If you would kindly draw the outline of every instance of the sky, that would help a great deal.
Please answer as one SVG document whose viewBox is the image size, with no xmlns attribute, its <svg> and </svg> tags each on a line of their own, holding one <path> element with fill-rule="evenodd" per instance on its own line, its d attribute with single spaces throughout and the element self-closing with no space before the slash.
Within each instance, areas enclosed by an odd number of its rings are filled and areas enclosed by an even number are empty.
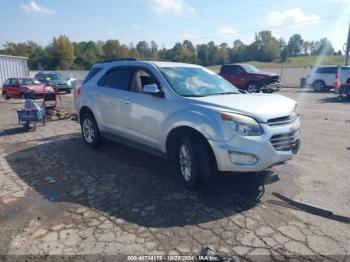
<svg viewBox="0 0 350 262">
<path fill-rule="evenodd" d="M 336 50 L 342 50 L 346 40 L 348 27 L 350 20 L 350 0 L 247 0 L 243 1 L 233 0 L 98 0 L 0 0 L 0 47 L 7 42 L 23 42 L 31 39 L 42 45 L 46 45 L 50 43 L 53 37 L 64 34 L 69 37 L 71 41 L 79 41 L 116 39 L 125 44 L 136 43 L 141 40 L 156 41 L 159 47 L 172 47 L 174 43 L 187 39 L 196 44 L 212 41 L 218 44 L 225 42 L 231 46 L 234 40 L 239 39 L 248 44 L 254 40 L 254 33 L 263 30 L 271 30 L 277 38 L 283 37 L 286 41 L 294 33 L 300 33 L 305 41 L 318 40 L 323 37 L 329 38 Z"/>
</svg>

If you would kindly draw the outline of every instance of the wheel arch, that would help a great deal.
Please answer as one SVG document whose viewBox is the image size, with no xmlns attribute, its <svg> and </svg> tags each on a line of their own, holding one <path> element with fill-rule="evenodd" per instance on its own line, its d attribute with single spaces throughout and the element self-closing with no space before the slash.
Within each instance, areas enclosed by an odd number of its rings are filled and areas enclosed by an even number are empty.
<svg viewBox="0 0 350 262">
<path fill-rule="evenodd" d="M 199 131 L 192 127 L 186 126 L 178 126 L 171 130 L 168 134 L 166 138 L 166 150 L 167 156 L 170 161 L 175 161 L 177 157 L 177 154 L 176 156 L 178 142 L 182 136 L 189 136 L 191 140 L 192 139 L 198 139 L 198 141 L 205 144 L 209 151 L 210 157 L 214 164 L 217 169 L 217 163 L 215 155 L 213 150 L 210 144 L 205 136 Z"/>
<path fill-rule="evenodd" d="M 88 113 L 95 117 L 93 112 L 88 106 L 84 106 L 80 109 L 79 114 L 79 119 L 81 119 L 81 118 L 84 113 Z"/>
</svg>

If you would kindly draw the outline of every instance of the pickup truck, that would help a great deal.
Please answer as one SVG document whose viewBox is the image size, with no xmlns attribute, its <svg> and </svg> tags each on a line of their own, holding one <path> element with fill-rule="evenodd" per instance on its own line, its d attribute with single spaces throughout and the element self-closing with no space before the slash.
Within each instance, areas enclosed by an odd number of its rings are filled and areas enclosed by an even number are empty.
<svg viewBox="0 0 350 262">
<path fill-rule="evenodd" d="M 232 84 L 242 90 L 252 93 L 260 93 L 258 92 L 271 93 L 277 91 L 281 88 L 281 85 L 279 76 L 273 73 L 268 72 L 260 70 L 253 66 L 249 64 L 225 64 L 227 65 L 222 65 L 219 74 L 220 75 Z"/>
</svg>

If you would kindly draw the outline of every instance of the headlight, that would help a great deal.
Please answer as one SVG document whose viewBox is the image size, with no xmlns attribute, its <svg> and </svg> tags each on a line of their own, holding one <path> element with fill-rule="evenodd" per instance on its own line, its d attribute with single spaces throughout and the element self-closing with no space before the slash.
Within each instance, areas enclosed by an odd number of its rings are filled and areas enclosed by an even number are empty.
<svg viewBox="0 0 350 262">
<path fill-rule="evenodd" d="M 263 130 L 259 123 L 257 121 L 250 117 L 238 114 L 230 113 L 223 113 L 225 112 L 221 113 L 221 118 L 229 129 L 236 133 L 240 135 L 247 136 L 258 136 L 263 134 Z"/>
</svg>

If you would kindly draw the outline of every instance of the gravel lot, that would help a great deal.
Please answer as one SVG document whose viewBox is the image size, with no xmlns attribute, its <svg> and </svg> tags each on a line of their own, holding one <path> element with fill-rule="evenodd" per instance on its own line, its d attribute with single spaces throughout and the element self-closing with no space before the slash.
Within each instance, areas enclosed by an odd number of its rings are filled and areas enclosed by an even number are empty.
<svg viewBox="0 0 350 262">
<path fill-rule="evenodd" d="M 142 152 L 111 142 L 94 151 L 85 146 L 81 138 L 79 125 L 71 120 L 51 121 L 44 127 L 25 133 L 17 123 L 16 109 L 22 105 L 22 100 L 0 101 L 0 255 L 40 255 L 44 254 L 65 255 L 89 255 L 93 254 L 118 255 L 156 255 L 197 254 L 201 248 L 207 246 L 224 255 L 230 255 L 251 260 L 285 260 L 286 256 L 308 256 L 300 259 L 350 260 L 350 102 L 338 101 L 332 93 L 315 93 L 309 90 L 285 89 L 279 93 L 299 100 L 299 109 L 302 119 L 302 146 L 298 155 L 292 160 L 260 174 L 231 174 L 220 177 L 215 185 L 198 193 L 185 190 L 172 165 L 165 161 Z M 280 198 L 278 194 L 294 200 L 318 206 L 333 211 L 335 215 L 329 217 L 298 210 Z M 62 96 L 64 110 L 72 110 L 72 95 Z"/>
</svg>

